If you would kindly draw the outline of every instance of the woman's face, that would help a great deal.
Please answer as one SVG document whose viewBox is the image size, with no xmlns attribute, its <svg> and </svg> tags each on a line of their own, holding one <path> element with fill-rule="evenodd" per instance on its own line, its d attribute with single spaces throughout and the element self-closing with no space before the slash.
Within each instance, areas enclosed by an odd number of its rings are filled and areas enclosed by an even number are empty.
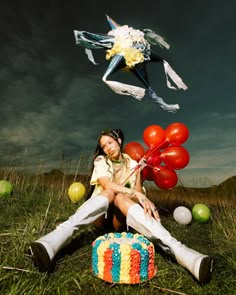
<svg viewBox="0 0 236 295">
<path fill-rule="evenodd" d="M 100 140 L 100 145 L 106 155 L 111 159 L 120 160 L 121 156 L 121 152 L 119 143 L 115 140 L 111 137 L 107 135 L 102 135 L 101 139 Z M 118 140 L 119 142 L 121 141 L 119 137 Z"/>
</svg>

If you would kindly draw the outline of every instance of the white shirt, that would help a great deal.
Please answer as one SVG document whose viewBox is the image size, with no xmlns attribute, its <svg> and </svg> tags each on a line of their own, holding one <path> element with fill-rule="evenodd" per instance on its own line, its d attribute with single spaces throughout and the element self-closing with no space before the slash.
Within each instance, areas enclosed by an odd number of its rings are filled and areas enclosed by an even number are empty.
<svg viewBox="0 0 236 295">
<path fill-rule="evenodd" d="M 94 167 L 92 175 L 90 182 L 91 185 L 95 185 L 95 188 L 91 197 L 92 197 L 102 192 L 103 190 L 102 186 L 99 184 L 98 179 L 102 177 L 107 177 L 112 181 L 116 182 L 118 184 L 127 185 L 127 182 L 130 188 L 134 188 L 136 181 L 137 177 L 136 173 L 133 173 L 135 168 L 138 164 L 135 160 L 131 159 L 127 154 L 122 154 L 122 155 L 125 160 L 125 164 L 123 164 L 125 167 L 125 172 L 122 179 L 115 180 L 114 170 L 112 161 L 104 156 L 105 155 L 99 155 L 94 161 Z M 120 183 L 125 180 L 127 180 L 124 184 Z"/>
</svg>

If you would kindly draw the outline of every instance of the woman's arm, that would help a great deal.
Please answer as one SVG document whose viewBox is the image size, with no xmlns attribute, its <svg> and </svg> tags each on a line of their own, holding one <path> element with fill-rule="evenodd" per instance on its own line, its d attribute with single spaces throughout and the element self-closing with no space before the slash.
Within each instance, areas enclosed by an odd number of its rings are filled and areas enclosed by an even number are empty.
<svg viewBox="0 0 236 295">
<path fill-rule="evenodd" d="M 158 212 L 155 208 L 155 206 L 142 192 L 135 189 L 131 189 L 115 183 L 110 180 L 109 177 L 104 176 L 104 177 L 97 178 L 99 183 L 103 188 L 104 190 L 109 189 L 110 189 L 117 193 L 121 193 L 126 195 L 130 197 L 131 198 L 136 198 L 142 206 L 144 209 L 145 214 L 149 214 L 147 215 L 152 216 L 159 221 L 160 219 Z M 137 188 L 141 188 L 141 181 L 140 183 L 140 187 L 138 183 L 137 184 Z"/>
<path fill-rule="evenodd" d="M 136 177 L 135 190 L 139 192 L 140 192 L 144 191 L 142 189 L 141 176 L 141 172 L 140 168 L 136 170 Z"/>
<path fill-rule="evenodd" d="M 135 197 L 135 194 L 136 190 L 126 187 L 125 187 L 122 185 L 116 184 L 116 183 L 111 181 L 109 177 L 105 176 L 98 178 L 99 185 L 100 184 L 103 188 L 104 190 L 109 189 L 110 189 L 117 193 L 122 193 L 127 195 L 131 197 Z"/>
</svg>

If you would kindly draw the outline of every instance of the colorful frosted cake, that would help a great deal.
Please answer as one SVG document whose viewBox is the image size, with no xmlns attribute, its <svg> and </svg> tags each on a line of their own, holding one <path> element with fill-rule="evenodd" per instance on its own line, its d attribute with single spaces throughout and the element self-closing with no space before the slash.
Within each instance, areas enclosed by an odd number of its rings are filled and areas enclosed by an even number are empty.
<svg viewBox="0 0 236 295">
<path fill-rule="evenodd" d="M 92 272 L 98 277 L 106 281 L 114 283 L 134 284 L 143 282 L 153 278 L 157 271 L 154 263 L 155 253 L 154 245 L 142 235 L 123 232 L 121 233 L 111 233 L 98 237 L 92 244 Z"/>
</svg>

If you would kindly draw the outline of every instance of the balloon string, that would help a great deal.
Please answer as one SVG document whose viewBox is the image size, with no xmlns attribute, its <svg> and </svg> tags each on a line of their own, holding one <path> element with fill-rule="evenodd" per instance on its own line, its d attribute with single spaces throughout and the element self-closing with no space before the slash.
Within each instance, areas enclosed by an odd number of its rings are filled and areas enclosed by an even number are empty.
<svg viewBox="0 0 236 295">
<path fill-rule="evenodd" d="M 131 169 L 134 171 L 131 172 L 127 178 L 123 181 L 122 185 L 124 185 L 128 180 L 135 172 L 135 171 L 141 167 L 142 165 L 143 164 L 138 164 L 133 168 Z M 142 160 L 141 158 L 140 162 Z"/>
<path fill-rule="evenodd" d="M 140 161 L 144 158 L 145 159 L 146 159 L 151 156 L 151 154 L 161 147 L 161 145 L 162 145 L 167 142 L 168 142 L 168 139 L 164 139 L 166 140 L 164 141 L 158 145 L 153 148 L 152 147 L 149 151 L 149 153 L 146 153 L 148 154 L 144 156 Z"/>
<path fill-rule="evenodd" d="M 165 141 L 164 141 L 150 150 L 148 154 L 142 157 L 137 165 L 133 168 L 131 169 L 133 170 L 129 175 L 122 183 L 122 185 L 124 185 L 130 177 L 134 174 L 137 169 L 142 168 L 142 169 L 146 166 L 148 165 L 145 162 L 146 159 L 151 156 L 152 153 L 158 149 L 158 148 L 169 140 L 165 139 Z"/>
</svg>

